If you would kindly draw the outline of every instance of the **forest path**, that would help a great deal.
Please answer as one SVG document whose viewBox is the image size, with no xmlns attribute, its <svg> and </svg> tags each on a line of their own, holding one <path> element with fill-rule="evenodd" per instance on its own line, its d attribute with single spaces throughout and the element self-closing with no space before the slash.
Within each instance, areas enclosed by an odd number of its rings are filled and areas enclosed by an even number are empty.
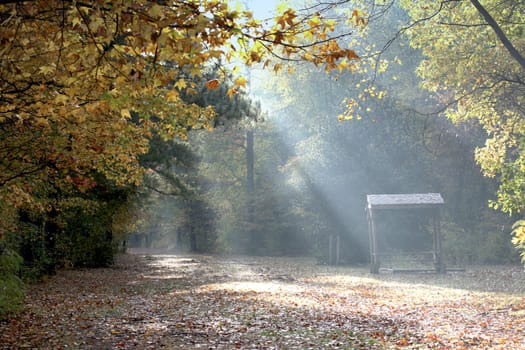
<svg viewBox="0 0 525 350">
<path fill-rule="evenodd" d="M 28 291 L 26 310 L 17 317 L 0 324 L 0 348 L 5 349 L 196 349 L 397 349 L 525 349 L 525 273 L 518 267 L 476 269 L 442 275 L 370 275 L 365 268 L 317 266 L 312 259 L 255 257 L 229 257 L 162 254 L 151 251 L 137 251 L 120 257 L 113 268 L 99 269 L 65 270 L 43 283 L 31 287 Z"/>
</svg>

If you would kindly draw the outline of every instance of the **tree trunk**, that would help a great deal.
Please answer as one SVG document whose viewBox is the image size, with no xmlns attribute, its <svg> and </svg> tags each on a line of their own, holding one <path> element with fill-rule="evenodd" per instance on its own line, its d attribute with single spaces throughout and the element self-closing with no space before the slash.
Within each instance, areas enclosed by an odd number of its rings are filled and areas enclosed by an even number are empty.
<svg viewBox="0 0 525 350">
<path fill-rule="evenodd" d="M 196 234 L 195 229 L 193 224 L 191 224 L 189 228 L 190 228 L 189 236 L 190 240 L 190 251 L 193 253 L 197 252 L 197 245 Z"/>
<path fill-rule="evenodd" d="M 249 195 L 253 195 L 254 191 L 254 134 L 253 130 L 249 130 L 246 134 L 246 155 L 247 177 L 247 191 Z"/>
<path fill-rule="evenodd" d="M 246 134 L 246 173 L 247 209 L 247 220 L 248 226 L 247 230 L 250 238 L 250 247 L 257 247 L 257 239 L 256 234 L 254 228 L 255 224 L 254 209 L 254 192 L 255 188 L 254 177 L 254 134 L 253 130 L 248 130 Z"/>
<path fill-rule="evenodd" d="M 196 217 L 195 213 L 196 209 L 196 202 L 192 199 L 189 204 L 189 214 L 188 212 L 189 225 L 188 230 L 189 228 L 190 251 L 194 253 L 198 251 L 197 242 L 197 238 L 196 221 L 195 223 Z"/>
</svg>

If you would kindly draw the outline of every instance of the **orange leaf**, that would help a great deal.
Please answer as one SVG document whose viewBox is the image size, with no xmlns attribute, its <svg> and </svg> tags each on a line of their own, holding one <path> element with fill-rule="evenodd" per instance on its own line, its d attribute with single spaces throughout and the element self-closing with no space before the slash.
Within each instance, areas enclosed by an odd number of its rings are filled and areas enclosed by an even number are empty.
<svg viewBox="0 0 525 350">
<path fill-rule="evenodd" d="M 209 89 L 217 89 L 219 84 L 219 80 L 217 79 L 213 79 L 206 82 L 206 87 Z"/>
<path fill-rule="evenodd" d="M 230 97 L 237 93 L 238 92 L 236 88 L 230 88 L 227 93 L 228 96 Z"/>
</svg>

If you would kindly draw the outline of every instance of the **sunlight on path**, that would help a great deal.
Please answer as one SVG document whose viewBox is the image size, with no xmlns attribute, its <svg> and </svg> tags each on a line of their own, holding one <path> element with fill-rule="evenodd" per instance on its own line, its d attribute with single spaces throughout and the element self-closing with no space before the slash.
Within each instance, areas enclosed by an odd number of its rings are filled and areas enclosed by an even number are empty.
<svg viewBox="0 0 525 350">
<path fill-rule="evenodd" d="M 525 284 L 525 275 L 519 268 L 473 269 L 466 272 L 441 275 L 370 275 L 366 268 L 321 266 L 311 259 L 248 257 L 226 257 L 195 255 L 176 255 L 145 251 L 121 257 L 114 268 L 90 270 L 67 270 L 29 291 L 27 308 L 22 315 L 0 325 L 0 349 L 36 348 L 41 349 L 194 349 L 198 348 L 211 349 L 525 349 L 525 300 L 522 289 Z"/>
<path fill-rule="evenodd" d="M 464 274 L 458 278 L 459 274 L 415 276 L 395 276 L 389 275 L 371 276 L 362 269 L 318 266 L 309 260 L 249 258 L 224 259 L 211 257 L 196 257 L 189 260 L 160 257 L 159 264 L 173 267 L 193 263 L 196 270 L 205 269 L 207 273 L 197 288 L 191 289 L 191 295 L 202 299 L 212 298 L 206 309 L 210 323 L 220 328 L 226 325 L 240 328 L 246 336 L 264 333 L 265 328 L 270 327 L 276 341 L 285 342 L 275 329 L 277 324 L 287 325 L 288 332 L 293 329 L 302 334 L 303 340 L 313 337 L 311 324 L 338 340 L 360 334 L 374 344 L 384 347 L 405 345 L 448 346 L 455 348 L 525 348 L 523 333 L 525 322 L 522 316 L 523 299 L 519 293 L 487 293 L 486 283 L 479 286 L 479 273 Z M 183 299 L 188 290 L 173 292 Z M 199 262 L 205 262 L 207 266 L 199 266 Z M 229 308 L 222 304 L 237 305 Z M 335 337 L 334 330 L 342 334 Z M 469 282 L 464 277 L 473 278 Z M 197 302 L 193 297 L 190 302 Z"/>
</svg>

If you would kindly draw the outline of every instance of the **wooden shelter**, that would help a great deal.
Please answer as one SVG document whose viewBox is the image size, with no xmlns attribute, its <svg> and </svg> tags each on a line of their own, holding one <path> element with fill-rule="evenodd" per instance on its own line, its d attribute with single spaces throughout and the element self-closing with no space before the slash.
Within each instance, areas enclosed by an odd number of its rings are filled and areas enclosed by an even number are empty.
<svg viewBox="0 0 525 350">
<path fill-rule="evenodd" d="M 433 247 L 432 252 L 435 271 L 440 272 L 445 272 L 445 268 L 442 259 L 440 221 L 440 207 L 444 205 L 444 201 L 442 197 L 439 193 L 417 193 L 415 194 L 377 194 L 367 195 L 367 207 L 366 207 L 369 231 L 370 251 L 371 266 L 370 271 L 375 274 L 379 273 L 381 252 L 379 252 L 375 221 L 379 211 L 386 210 L 413 209 L 431 209 L 432 213 L 433 241 Z M 412 268 L 410 271 L 419 271 Z"/>
</svg>

